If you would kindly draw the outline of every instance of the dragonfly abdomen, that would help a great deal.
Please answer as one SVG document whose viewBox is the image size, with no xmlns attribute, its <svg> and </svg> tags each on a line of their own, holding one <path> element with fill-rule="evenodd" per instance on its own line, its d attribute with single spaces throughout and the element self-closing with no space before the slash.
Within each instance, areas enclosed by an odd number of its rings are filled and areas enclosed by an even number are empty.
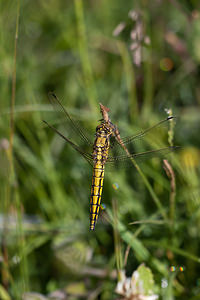
<svg viewBox="0 0 200 300">
<path fill-rule="evenodd" d="M 103 186 L 104 174 L 105 164 L 107 160 L 108 156 L 108 153 L 110 145 L 109 136 L 110 138 L 111 133 L 108 126 L 107 128 L 103 122 L 101 125 L 97 126 L 96 131 L 96 137 L 93 148 L 93 154 L 94 164 L 93 173 L 92 184 L 90 202 L 90 230 L 94 230 L 98 217 L 100 208 L 101 200 Z"/>
<path fill-rule="evenodd" d="M 103 186 L 104 174 L 104 170 L 105 166 L 103 165 L 101 161 L 97 161 L 94 165 L 93 172 L 92 184 L 90 202 L 90 230 L 94 230 L 95 229 L 95 225 L 98 218 L 101 201 L 102 192 Z"/>
</svg>

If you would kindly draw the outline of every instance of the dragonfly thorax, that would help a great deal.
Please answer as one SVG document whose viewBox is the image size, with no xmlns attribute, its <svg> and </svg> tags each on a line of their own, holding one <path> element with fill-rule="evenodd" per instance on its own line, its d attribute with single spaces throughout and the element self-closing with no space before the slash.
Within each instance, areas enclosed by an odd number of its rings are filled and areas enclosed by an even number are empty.
<svg viewBox="0 0 200 300">
<path fill-rule="evenodd" d="M 104 123 L 101 124 L 96 127 L 96 136 L 104 135 L 109 136 L 112 134 L 111 128 L 110 128 L 108 124 Z"/>
<path fill-rule="evenodd" d="M 104 165 L 106 161 L 108 156 L 108 152 L 110 147 L 110 136 L 112 135 L 112 131 L 108 124 L 106 122 L 102 122 L 101 124 L 97 126 L 96 131 L 96 136 L 93 147 L 93 158 L 95 163 L 103 164 Z"/>
<path fill-rule="evenodd" d="M 108 136 L 115 135 L 116 130 L 116 126 L 109 120 L 110 121 L 105 122 L 107 121 L 104 121 L 99 125 L 96 127 L 96 136 L 99 135 L 103 135 L 103 134 Z"/>
</svg>

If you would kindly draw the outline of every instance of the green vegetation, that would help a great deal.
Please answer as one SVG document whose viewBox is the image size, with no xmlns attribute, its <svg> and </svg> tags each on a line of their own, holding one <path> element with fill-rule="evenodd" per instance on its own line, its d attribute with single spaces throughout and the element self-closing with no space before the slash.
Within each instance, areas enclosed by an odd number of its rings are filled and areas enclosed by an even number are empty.
<svg viewBox="0 0 200 300">
<path fill-rule="evenodd" d="M 0 298 L 5 300 L 60 299 L 65 293 L 69 299 L 118 299 L 116 292 L 117 284 L 137 270 L 145 284 L 146 297 L 157 294 L 163 299 L 195 300 L 200 298 L 200 185 L 199 181 L 200 111 L 199 65 L 200 61 L 200 3 L 196 0 L 183 0 L 125 1 L 120 0 L 100 1 L 45 1 L 1 0 L 0 5 L 0 100 L 0 235 L 1 239 L 0 262 L 1 266 L 0 283 Z M 101 213 L 94 232 L 89 232 L 89 203 L 92 169 L 85 160 L 41 121 L 46 120 L 61 130 L 65 121 L 59 113 L 53 111 L 47 96 L 49 91 L 55 92 L 74 119 L 78 119 L 94 140 L 95 129 L 101 116 L 99 109 L 99 102 L 110 108 L 110 118 L 120 128 L 121 137 L 135 134 L 172 114 L 178 117 L 164 127 L 157 130 L 136 142 L 133 150 L 137 152 L 179 144 L 181 149 L 163 157 L 155 157 L 135 165 L 130 163 L 130 168 L 106 169 L 102 201 L 107 207 Z M 77 137 L 66 124 L 64 134 L 76 142 Z M 136 280 L 138 289 L 142 294 L 140 283 Z"/>
</svg>

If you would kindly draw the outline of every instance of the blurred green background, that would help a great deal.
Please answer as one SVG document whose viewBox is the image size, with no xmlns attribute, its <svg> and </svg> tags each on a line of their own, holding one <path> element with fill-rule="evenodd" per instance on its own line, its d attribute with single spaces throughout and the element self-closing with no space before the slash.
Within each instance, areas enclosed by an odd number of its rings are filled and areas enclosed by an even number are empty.
<svg viewBox="0 0 200 300">
<path fill-rule="evenodd" d="M 0 194 L 1 273 L 0 299 L 120 299 L 115 292 L 120 270 L 124 270 L 129 278 L 142 262 L 150 268 L 154 276 L 154 292 L 162 299 L 200 299 L 200 267 L 199 244 L 200 226 L 199 151 L 200 141 L 200 71 L 200 4 L 198 0 L 176 1 L 157 0 L 151 1 L 94 0 L 54 1 L 22 1 L 1 0 L 0 5 Z M 149 150 L 171 145 L 180 145 L 181 149 L 166 157 L 171 167 L 171 172 L 164 169 L 161 157 L 140 163 L 139 173 L 134 167 L 118 169 L 106 173 L 102 201 L 107 207 L 101 212 L 95 231 L 89 232 L 89 201 L 92 170 L 84 159 L 42 123 L 43 118 L 58 128 L 62 128 L 64 121 L 50 106 L 47 95 L 49 91 L 54 91 L 74 118 L 79 120 L 94 138 L 95 129 L 101 116 L 99 110 L 99 101 L 109 107 L 112 121 L 118 125 L 122 136 L 135 134 L 168 116 L 166 109 L 178 117 L 175 121 L 135 144 L 135 151 Z M 65 134 L 76 141 L 77 137 L 66 127 Z M 129 224 L 138 220 L 138 224 Z"/>
</svg>

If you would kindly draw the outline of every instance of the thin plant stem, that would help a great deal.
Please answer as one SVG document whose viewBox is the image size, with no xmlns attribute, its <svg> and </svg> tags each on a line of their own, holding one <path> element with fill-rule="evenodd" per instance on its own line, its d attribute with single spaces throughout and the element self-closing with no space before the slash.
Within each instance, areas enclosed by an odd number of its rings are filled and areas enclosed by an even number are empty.
<svg viewBox="0 0 200 300">
<path fill-rule="evenodd" d="M 155 193 L 147 178 L 144 174 L 139 166 L 133 158 L 130 158 L 131 161 L 133 165 L 136 169 L 140 175 L 151 196 L 159 210 L 164 220 L 167 221 L 167 216 L 159 199 Z M 128 150 L 125 146 L 121 140 L 120 138 L 119 141 L 119 142 L 123 149 L 124 149 L 128 156 L 130 156 L 130 154 Z"/>
<path fill-rule="evenodd" d="M 23 255 L 25 243 L 23 233 L 22 221 L 22 217 L 21 213 L 22 209 L 19 198 L 19 195 L 17 191 L 17 182 L 15 172 L 13 154 L 13 146 L 15 127 L 15 121 L 14 116 L 16 96 L 16 82 L 17 60 L 17 53 L 18 39 L 19 29 L 20 7 L 20 0 L 17 0 L 16 19 L 15 33 L 14 48 L 14 61 L 12 77 L 12 90 L 11 94 L 10 117 L 10 132 L 9 139 L 10 143 L 9 148 L 7 152 L 7 155 L 9 163 L 9 175 L 7 195 L 7 201 L 6 205 L 7 215 L 9 215 L 9 209 L 11 201 L 15 204 L 17 225 L 15 230 L 19 233 L 18 246 L 19 256 L 23 257 L 22 261 L 20 261 L 21 280 L 22 286 L 22 291 L 28 290 L 28 286 L 27 281 L 28 280 L 26 259 L 24 255 Z M 21 298 L 21 289 L 16 289 L 16 298 L 19 299 Z M 5 213 L 5 220 L 7 219 Z M 7 244 L 5 239 L 5 245 Z M 6 239 L 6 237 L 3 238 Z M 5 228 L 6 230 L 6 225 Z M 4 234 L 5 235 L 6 231 Z"/>
<path fill-rule="evenodd" d="M 167 216 L 159 199 L 155 193 L 147 178 L 142 171 L 138 165 L 135 161 L 134 159 L 131 159 L 132 164 L 134 165 L 141 177 L 151 196 L 159 210 L 164 220 L 167 221 Z"/>
<path fill-rule="evenodd" d="M 129 106 L 130 118 L 132 122 L 133 122 L 138 115 L 138 103 L 136 89 L 136 85 L 135 74 L 132 62 L 130 56 L 130 55 L 125 44 L 122 42 L 118 41 L 117 44 L 122 60 L 126 77 L 126 80 L 127 88 L 129 96 Z"/>
<path fill-rule="evenodd" d="M 95 87 L 93 77 L 92 69 L 89 57 L 89 54 L 87 45 L 87 41 L 86 30 L 84 20 L 84 16 L 83 1 L 81 0 L 74 0 L 75 10 L 77 22 L 78 36 L 78 40 L 80 56 L 83 73 L 86 88 L 89 102 L 92 109 L 96 112 L 97 112 L 96 105 L 97 101 L 95 100 L 97 99 Z"/>
<path fill-rule="evenodd" d="M 14 129 L 14 110 L 15 106 L 16 90 L 16 71 L 17 53 L 17 47 L 18 39 L 19 25 L 20 7 L 20 0 L 18 0 L 17 3 L 17 7 L 16 26 L 15 34 L 14 49 L 14 62 L 12 78 L 12 92 L 11 97 L 10 116 L 10 160 L 12 165 L 13 163 L 13 154 L 12 156 L 13 148 Z"/>
<path fill-rule="evenodd" d="M 130 245 L 128 245 L 125 252 L 124 259 L 124 270 L 127 265 L 128 258 L 129 254 L 131 248 Z"/>
<path fill-rule="evenodd" d="M 112 200 L 112 204 L 114 215 L 113 225 L 114 231 L 114 235 L 115 253 L 116 261 L 117 271 L 119 272 L 122 268 L 122 258 L 121 243 L 119 234 L 118 229 L 118 222 L 117 211 L 118 213 L 117 200 L 115 199 Z"/>
<path fill-rule="evenodd" d="M 10 120 L 9 145 L 8 149 L 5 149 L 6 157 L 8 161 L 8 179 L 6 183 L 5 191 L 4 212 L 3 211 L 4 217 L 3 222 L 2 245 L 3 264 L 2 271 L 2 279 L 4 287 L 8 289 L 10 283 L 9 260 L 9 256 L 7 246 L 7 234 L 8 236 L 7 229 L 7 216 L 9 212 L 9 204 L 11 201 L 12 194 L 11 189 L 13 185 L 14 181 L 14 177 L 13 154 L 13 149 L 14 127 L 14 109 L 15 105 L 16 85 L 16 72 L 17 50 L 18 35 L 19 27 L 20 4 L 20 0 L 17 0 L 17 8 L 16 25 L 15 29 L 14 52 L 14 62 L 12 76 L 12 89 L 11 93 L 10 116 Z"/>
<path fill-rule="evenodd" d="M 175 209 L 175 202 L 176 190 L 176 186 L 175 175 L 173 170 L 172 167 L 169 162 L 165 159 L 164 161 L 163 159 L 163 166 L 167 175 L 170 180 L 170 188 L 171 186 L 170 193 L 170 197 L 169 201 L 170 203 L 170 207 L 169 220 L 170 218 L 172 228 L 174 227 L 174 223 Z"/>
</svg>

